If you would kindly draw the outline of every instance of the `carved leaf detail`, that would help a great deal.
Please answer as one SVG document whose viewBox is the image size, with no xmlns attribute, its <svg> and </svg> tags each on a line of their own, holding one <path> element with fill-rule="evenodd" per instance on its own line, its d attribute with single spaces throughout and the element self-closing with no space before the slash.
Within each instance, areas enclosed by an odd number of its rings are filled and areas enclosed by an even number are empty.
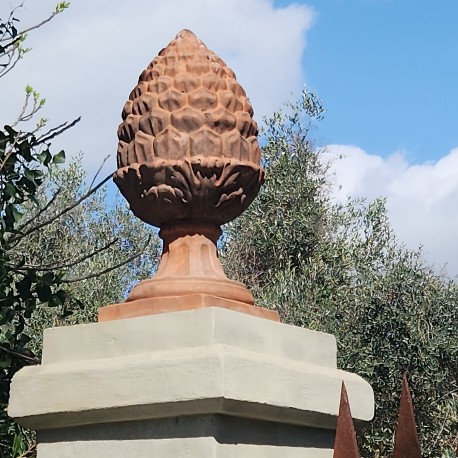
<svg viewBox="0 0 458 458">
<path fill-rule="evenodd" d="M 123 194 L 130 203 L 132 211 L 145 222 L 160 227 L 163 223 L 183 220 L 202 220 L 220 224 L 227 223 L 241 214 L 256 196 L 264 178 L 263 169 L 249 162 L 211 157 L 200 156 L 181 160 L 164 160 L 118 169 L 114 179 Z"/>
</svg>

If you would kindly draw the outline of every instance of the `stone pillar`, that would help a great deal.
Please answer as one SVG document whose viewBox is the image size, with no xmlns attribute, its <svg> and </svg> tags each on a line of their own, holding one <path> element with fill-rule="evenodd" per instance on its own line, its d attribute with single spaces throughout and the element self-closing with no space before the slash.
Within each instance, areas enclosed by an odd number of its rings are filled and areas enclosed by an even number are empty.
<svg viewBox="0 0 458 458">
<path fill-rule="evenodd" d="M 331 457 L 342 379 L 346 383 L 352 412 L 356 420 L 367 421 L 373 417 L 373 394 L 370 385 L 358 376 L 336 369 L 336 342 L 333 336 L 283 324 L 278 322 L 223 308 L 208 307 L 195 310 L 160 314 L 77 326 L 48 329 L 44 333 L 43 365 L 23 368 L 13 379 L 9 413 L 19 424 L 37 431 L 39 458 L 148 458 L 152 457 L 185 458 L 307 458 Z"/>
</svg>

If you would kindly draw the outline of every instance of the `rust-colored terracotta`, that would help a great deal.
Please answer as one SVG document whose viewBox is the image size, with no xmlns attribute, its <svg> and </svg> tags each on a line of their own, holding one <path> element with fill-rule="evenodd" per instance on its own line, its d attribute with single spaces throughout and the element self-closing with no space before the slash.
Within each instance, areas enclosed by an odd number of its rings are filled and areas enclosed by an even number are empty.
<svg viewBox="0 0 458 458">
<path fill-rule="evenodd" d="M 263 182 L 264 173 L 260 165 L 260 148 L 257 140 L 258 126 L 252 118 L 253 110 L 244 90 L 237 82 L 233 71 L 189 30 L 183 30 L 150 64 L 140 76 L 138 84 L 131 93 L 122 113 L 123 120 L 118 130 L 118 169 L 113 179 L 130 204 L 133 213 L 147 223 L 160 227 L 165 223 L 194 220 L 222 224 L 229 222 L 241 214 L 253 200 Z"/>
<path fill-rule="evenodd" d="M 404 374 L 403 379 L 398 422 L 395 437 L 395 443 L 393 453 L 393 458 L 421 458 L 421 452 L 417 433 L 412 400 L 406 374 Z"/>
<path fill-rule="evenodd" d="M 120 304 L 115 304 L 104 307 L 99 310 L 99 321 L 106 321 L 136 317 L 164 313 L 176 312 L 197 309 L 205 307 L 216 307 L 225 308 L 267 319 L 274 321 L 280 321 L 278 313 L 274 311 L 263 308 L 225 299 L 207 294 L 192 294 L 184 296 L 159 297 L 148 299 L 140 299 L 132 302 Z"/>
<path fill-rule="evenodd" d="M 223 271 L 217 255 L 216 243 L 221 234 L 221 229 L 216 225 L 190 222 L 164 226 L 159 234 L 163 241 L 163 251 L 158 270 L 154 278 L 140 282 L 130 293 L 126 303 L 110 305 L 99 310 L 99 321 L 105 321 L 168 312 L 215 306 L 226 308 L 276 321 L 280 320 L 278 313 L 274 311 L 255 306 L 253 296 L 242 283 L 228 279 Z"/>
<path fill-rule="evenodd" d="M 334 451 L 333 458 L 360 458 L 359 452 L 356 439 L 356 435 L 354 427 L 346 389 L 344 382 L 342 382 L 341 394 L 339 410 L 334 447 Z"/>
<path fill-rule="evenodd" d="M 258 130 L 250 103 L 232 71 L 190 31 L 184 29 L 150 64 L 142 74 L 124 107 L 122 115 L 123 120 L 118 130 L 118 168 L 113 179 L 128 201 L 134 214 L 147 223 L 161 228 L 160 235 L 164 243 L 160 265 L 154 278 L 139 283 L 130 293 L 126 303 L 107 306 L 99 310 L 99 321 L 210 306 L 224 307 L 279 321 L 279 314 L 254 306 L 253 296 L 242 283 L 228 279 L 223 271 L 217 255 L 217 241 L 221 234 L 220 226 L 239 216 L 255 198 L 264 180 L 264 172 L 260 165 L 260 150 L 257 139 Z"/>
</svg>

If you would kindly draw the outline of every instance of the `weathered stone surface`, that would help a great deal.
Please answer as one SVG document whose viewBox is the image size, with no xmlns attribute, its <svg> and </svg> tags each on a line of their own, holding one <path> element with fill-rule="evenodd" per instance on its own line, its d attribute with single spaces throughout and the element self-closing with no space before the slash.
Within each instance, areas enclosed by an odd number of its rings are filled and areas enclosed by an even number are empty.
<svg viewBox="0 0 458 458">
<path fill-rule="evenodd" d="M 222 145 L 222 140 L 221 136 L 215 133 L 214 131 L 207 127 L 204 127 L 198 131 L 191 136 L 191 156 L 202 156 L 206 157 L 213 156 L 213 152 L 221 149 Z"/>
<path fill-rule="evenodd" d="M 168 128 L 159 133 L 154 140 L 154 150 L 156 157 L 164 159 L 178 159 L 189 154 L 190 145 L 189 144 L 189 138 L 187 135 L 172 127 L 168 127 Z"/>
<path fill-rule="evenodd" d="M 20 424 L 37 429 L 43 457 L 49 458 L 48 453 L 66 452 L 61 456 L 76 457 L 84 448 L 83 443 L 98 442 L 102 448 L 96 448 L 102 454 L 116 451 L 114 442 L 121 441 L 128 450 L 142 452 L 144 447 L 157 447 L 165 437 L 171 444 L 179 438 L 216 437 L 221 445 L 239 443 L 256 451 L 283 451 L 289 453 L 289 446 L 303 453 L 296 456 L 321 456 L 311 454 L 315 449 L 332 457 L 332 443 L 338 409 L 341 382 L 345 381 L 353 414 L 358 421 L 369 421 L 373 414 L 373 395 L 370 386 L 361 377 L 336 369 L 336 343 L 333 336 L 290 326 L 219 308 L 206 309 L 46 330 L 42 365 L 24 368 L 14 377 L 9 412 Z M 221 429 L 215 428 L 215 416 L 221 416 Z M 207 433 L 197 426 L 199 422 L 206 425 Z M 128 422 L 117 429 L 113 422 Z M 190 415 L 195 419 L 184 425 Z"/>
<path fill-rule="evenodd" d="M 112 440 L 99 440 L 68 442 L 59 442 L 43 443 L 38 446 L 38 458 L 124 458 L 128 457 L 143 458 L 159 457 L 164 458 L 269 458 L 332 458 L 333 452 L 328 448 L 308 448 L 268 446 L 239 444 L 219 444 L 213 437 L 205 437 L 201 438 L 186 438 L 154 440 L 140 439 L 131 441 Z"/>
<path fill-rule="evenodd" d="M 192 109 L 191 107 L 187 106 L 178 111 L 174 111 L 171 115 L 171 124 L 178 130 L 182 132 L 189 133 L 193 132 L 197 130 L 202 127 L 205 122 L 206 117 L 204 114 L 197 110 Z"/>
<path fill-rule="evenodd" d="M 179 91 L 175 89 L 170 89 L 160 95 L 158 99 L 160 107 L 171 112 L 178 110 L 186 105 L 187 101 L 186 95 Z"/>
</svg>

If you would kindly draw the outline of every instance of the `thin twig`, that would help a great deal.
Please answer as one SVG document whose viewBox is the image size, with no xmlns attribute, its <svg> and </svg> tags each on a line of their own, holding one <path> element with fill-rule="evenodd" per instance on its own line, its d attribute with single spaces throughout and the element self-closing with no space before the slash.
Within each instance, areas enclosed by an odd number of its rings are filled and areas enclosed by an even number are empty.
<svg viewBox="0 0 458 458">
<path fill-rule="evenodd" d="M 13 19 L 14 14 L 15 14 L 18 9 L 23 8 L 24 4 L 24 2 L 23 2 L 16 6 L 17 7 L 12 8 L 9 14 L 8 18 L 5 22 L 5 24 L 11 24 Z M 5 28 L 3 33 L 1 37 L 0 38 L 0 42 L 6 41 L 7 40 L 11 38 L 9 38 L 5 39 L 4 37 L 7 32 L 9 31 L 8 28 Z"/>
<path fill-rule="evenodd" d="M 4 48 L 7 49 L 16 42 L 17 42 L 18 38 L 19 38 L 28 33 L 41 27 L 52 20 L 55 16 L 62 12 L 62 11 L 56 9 L 49 17 L 43 20 L 39 23 L 29 27 L 17 33 L 17 38 L 15 37 L 12 42 L 5 45 Z M 24 5 L 22 4 L 13 10 L 14 11 Z M 5 41 L 5 39 L 4 39 L 0 41 Z M 10 19 L 12 14 L 11 12 L 10 17 Z"/>
<path fill-rule="evenodd" d="M 149 235 L 147 241 L 142 249 L 138 252 L 132 256 L 122 262 L 101 271 L 83 276 L 69 279 L 63 279 L 62 282 L 65 283 L 73 283 L 93 278 L 103 275 L 125 265 L 141 256 L 148 245 L 151 239 L 151 235 Z"/>
<path fill-rule="evenodd" d="M 0 78 L 4 76 L 12 70 L 16 65 L 21 58 L 21 57 L 22 56 L 18 55 L 15 61 L 10 66 L 10 64 L 12 60 L 12 56 L 8 58 L 10 59 L 9 60 L 4 69 L 0 73 Z"/>
<path fill-rule="evenodd" d="M 48 132 L 38 139 L 32 140 L 29 147 L 35 147 L 59 135 L 69 129 L 75 125 L 80 121 L 81 117 L 79 117 L 70 123 L 71 124 L 64 123 L 56 127 L 49 130 Z M 27 139 L 30 135 L 30 133 L 17 132 L 19 133 L 14 139 L 14 141 L 11 145 L 6 153 L 4 158 L 0 166 L 0 170 L 2 170 L 8 159 L 13 152 L 17 144 L 21 141 Z"/>
<path fill-rule="evenodd" d="M 97 171 L 94 176 L 89 186 L 89 189 L 91 189 L 99 175 L 103 167 L 110 156 L 111 155 L 107 155 L 103 160 L 102 163 Z"/>
<path fill-rule="evenodd" d="M 27 115 L 25 112 L 25 109 L 22 113 L 21 111 L 21 115 L 17 120 L 11 127 L 15 127 L 19 122 L 25 122 L 31 120 L 36 114 L 38 112 L 42 109 L 43 105 L 40 100 L 40 103 L 38 99 L 38 98 L 34 96 L 33 108 L 31 110 Z M 42 126 L 41 127 L 39 123 L 36 129 L 35 129 L 26 135 L 28 136 L 35 133 L 39 131 Z M 26 108 L 28 104 L 28 100 L 26 100 L 27 105 L 23 107 Z M 30 96 L 28 93 L 26 96 L 28 99 Z"/>
<path fill-rule="evenodd" d="M 66 126 L 67 122 L 65 122 L 61 124 L 48 130 L 48 132 L 44 133 L 42 136 L 35 140 L 37 141 L 41 141 L 42 138 Z"/>
<path fill-rule="evenodd" d="M 25 29 L 18 33 L 18 37 L 19 36 L 26 34 L 31 31 L 39 28 L 45 24 L 49 22 L 57 15 L 63 11 L 59 10 L 56 9 L 48 18 L 35 25 Z"/>
<path fill-rule="evenodd" d="M 14 128 L 22 120 L 26 112 L 28 105 L 29 105 L 30 93 L 27 93 L 25 97 L 25 100 L 23 106 L 19 115 L 18 116 L 16 121 L 10 126 Z"/>
<path fill-rule="evenodd" d="M 0 42 L 4 42 L 10 40 L 12 40 L 10 42 L 4 45 L 3 46 L 4 50 L 3 52 L 4 54 L 8 54 L 14 52 L 10 48 L 15 45 L 24 38 L 20 35 L 19 34 L 14 38 L 13 39 L 11 35 L 9 37 L 5 38 L 4 39 L 5 32 L 0 39 Z"/>
<path fill-rule="evenodd" d="M 50 129 L 47 133 L 33 141 L 32 144 L 33 147 L 37 146 L 41 144 L 45 143 L 50 140 L 76 125 L 81 119 L 81 117 L 79 117 L 75 119 L 75 120 L 68 124 L 69 123 L 64 123 L 54 128 Z"/>
<path fill-rule="evenodd" d="M 41 265 L 7 266 L 13 270 L 18 271 L 25 271 L 31 269 L 38 271 L 51 271 L 65 269 L 72 267 L 81 263 L 89 259 L 106 250 L 116 243 L 120 238 L 116 238 L 103 246 L 95 250 L 90 253 L 80 257 L 72 261 L 65 260 L 57 263 L 53 263 L 45 265 Z"/>
<path fill-rule="evenodd" d="M 41 360 L 37 358 L 28 356 L 21 353 L 7 348 L 3 346 L 0 346 L 0 350 L 6 353 L 22 358 L 35 364 L 40 364 L 41 362 Z"/>
<path fill-rule="evenodd" d="M 112 178 L 112 174 L 110 174 L 94 188 L 90 189 L 73 204 L 65 208 L 58 213 L 54 216 L 34 226 L 28 230 L 22 233 L 12 237 L 8 242 L 12 243 L 19 241 L 26 236 L 50 224 L 79 205 L 82 202 L 104 185 L 108 180 Z"/>
<path fill-rule="evenodd" d="M 19 231 L 19 232 L 36 220 L 52 205 L 62 190 L 62 188 L 59 188 L 54 194 L 47 204 L 41 209 L 32 217 L 30 219 L 16 229 Z"/>
</svg>

